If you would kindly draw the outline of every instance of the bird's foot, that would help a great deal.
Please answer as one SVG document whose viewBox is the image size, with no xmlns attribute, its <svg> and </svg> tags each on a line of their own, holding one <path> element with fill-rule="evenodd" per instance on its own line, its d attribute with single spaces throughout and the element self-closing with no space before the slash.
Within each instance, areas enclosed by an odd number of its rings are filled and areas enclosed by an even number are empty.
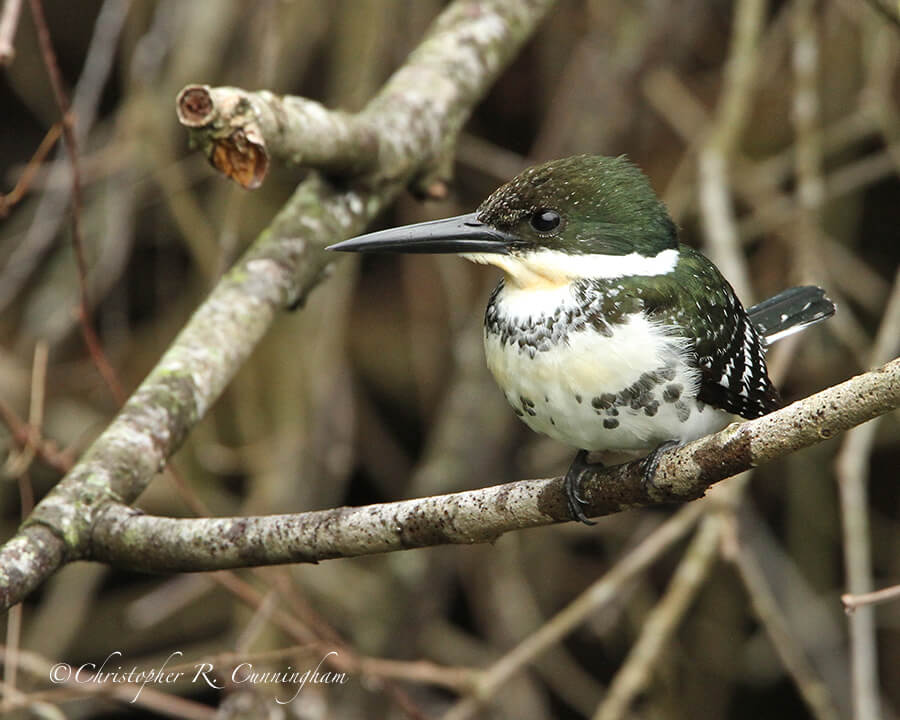
<svg viewBox="0 0 900 720">
<path fill-rule="evenodd" d="M 652 496 L 666 493 L 656 486 L 655 477 L 659 463 L 663 455 L 678 447 L 682 444 L 679 441 L 671 440 L 663 443 L 657 447 L 644 459 L 641 470 L 643 483 L 648 495 Z"/>
<path fill-rule="evenodd" d="M 603 467 L 603 463 L 591 463 L 587 462 L 588 450 L 580 450 L 576 455 L 564 478 L 564 484 L 568 510 L 571 517 L 587 525 L 596 525 L 594 521 L 589 520 L 584 511 L 587 503 L 580 493 L 582 483 L 585 473 L 594 473 Z"/>
</svg>

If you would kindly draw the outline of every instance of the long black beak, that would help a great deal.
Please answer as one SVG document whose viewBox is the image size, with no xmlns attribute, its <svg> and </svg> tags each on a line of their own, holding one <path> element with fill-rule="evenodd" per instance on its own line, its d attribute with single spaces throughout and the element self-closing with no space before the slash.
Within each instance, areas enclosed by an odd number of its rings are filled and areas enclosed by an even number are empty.
<svg viewBox="0 0 900 720">
<path fill-rule="evenodd" d="M 474 212 L 445 219 L 414 224 L 366 234 L 331 245 L 326 249 L 336 251 L 378 253 L 388 252 L 411 253 L 491 253 L 508 254 L 510 245 L 519 240 L 516 236 L 496 229 L 477 220 Z"/>
</svg>

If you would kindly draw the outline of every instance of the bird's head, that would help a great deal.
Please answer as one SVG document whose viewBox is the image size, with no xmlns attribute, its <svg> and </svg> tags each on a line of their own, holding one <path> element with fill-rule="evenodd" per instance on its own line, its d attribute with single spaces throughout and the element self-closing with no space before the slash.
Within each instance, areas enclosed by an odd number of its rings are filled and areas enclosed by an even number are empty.
<svg viewBox="0 0 900 720">
<path fill-rule="evenodd" d="M 642 172 L 624 157 L 577 155 L 529 168 L 491 194 L 474 213 L 372 233 L 332 245 L 331 250 L 365 252 L 455 253 L 475 262 L 501 266 L 512 283 L 520 287 L 556 286 L 583 277 L 619 277 L 627 275 L 654 275 L 669 271 L 677 260 L 677 235 L 675 226 Z"/>
</svg>

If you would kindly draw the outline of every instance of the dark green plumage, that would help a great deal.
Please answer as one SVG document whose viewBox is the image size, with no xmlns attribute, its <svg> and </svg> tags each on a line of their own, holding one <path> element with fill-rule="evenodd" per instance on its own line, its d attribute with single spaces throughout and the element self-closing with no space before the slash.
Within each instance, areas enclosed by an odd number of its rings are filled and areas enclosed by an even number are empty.
<svg viewBox="0 0 900 720">
<path fill-rule="evenodd" d="M 697 397 L 700 401 L 747 418 L 757 417 L 777 409 L 781 404 L 778 392 L 768 377 L 764 354 L 765 343 L 729 283 L 706 257 L 688 246 L 680 245 L 678 264 L 672 273 L 658 276 L 622 279 L 617 282 L 625 285 L 632 296 L 640 300 L 641 309 L 667 326 L 678 328 L 690 340 L 701 379 Z"/>
<path fill-rule="evenodd" d="M 504 267 L 513 282 L 539 286 L 567 280 L 578 300 L 578 307 L 547 309 L 539 317 L 508 317 L 498 310 L 496 301 L 504 286 L 498 287 L 487 309 L 486 327 L 506 347 L 515 347 L 531 356 L 568 341 L 569 334 L 591 329 L 604 337 L 635 313 L 643 313 L 686 343 L 689 351 L 686 362 L 700 371 L 697 401 L 746 417 L 757 417 L 780 406 L 778 394 L 768 377 L 764 356 L 767 338 L 819 321 L 834 311 L 830 302 L 816 288 L 801 288 L 758 313 L 762 325 L 758 329 L 726 280 L 706 257 L 679 243 L 677 229 L 643 172 L 624 157 L 578 155 L 531 167 L 496 190 L 475 213 L 371 234 L 339 243 L 333 249 L 369 252 L 459 252 Z M 670 268 L 671 254 L 677 252 L 677 264 Z M 559 266 L 559 257 L 577 260 Z"/>
<path fill-rule="evenodd" d="M 677 245 L 676 228 L 643 172 L 624 157 L 579 155 L 532 167 L 498 189 L 482 203 L 477 212 L 478 219 L 488 225 L 512 232 L 520 238 L 521 246 L 543 247 L 575 254 L 597 254 L 624 255 L 636 252 L 649 256 Z M 564 220 L 552 233 L 537 233 L 528 222 L 534 213 L 543 209 L 556 210 Z"/>
<path fill-rule="evenodd" d="M 626 255 L 633 253 L 650 257 L 668 249 L 679 249 L 678 264 L 670 274 L 577 281 L 586 311 L 568 323 L 572 331 L 589 324 L 601 333 L 631 313 L 644 311 L 688 340 L 693 349 L 692 357 L 702 376 L 697 399 L 713 406 L 748 418 L 762 415 L 780 406 L 779 395 L 768 377 L 764 356 L 765 345 L 727 280 L 707 258 L 689 247 L 679 245 L 676 227 L 644 174 L 625 158 L 579 155 L 530 168 L 494 192 L 478 209 L 477 220 L 515 235 L 518 239 L 511 249 L 513 255 L 537 249 L 555 250 L 573 254 Z M 533 349 L 557 340 L 566 332 L 556 326 L 545 329 L 504 328 L 499 325 L 491 303 L 485 319 L 489 328 L 495 325 L 502 338 L 513 337 L 533 343 Z M 562 220 L 552 232 L 540 233 L 533 228 L 533 217 L 542 210 L 554 210 Z"/>
</svg>

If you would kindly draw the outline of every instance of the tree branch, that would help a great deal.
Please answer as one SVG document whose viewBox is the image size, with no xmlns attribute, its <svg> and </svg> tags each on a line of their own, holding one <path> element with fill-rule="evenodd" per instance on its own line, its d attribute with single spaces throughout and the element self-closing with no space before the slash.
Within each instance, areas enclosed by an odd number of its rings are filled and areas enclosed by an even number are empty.
<svg viewBox="0 0 900 720">
<path fill-rule="evenodd" d="M 509 483 L 472 491 L 383 504 L 286 515 L 224 518 L 177 519 L 148 516 L 121 504 L 109 503 L 96 520 L 91 544 L 82 557 L 153 572 L 199 571 L 267 564 L 310 562 L 444 544 L 490 542 L 507 531 L 568 521 L 562 477 Z M 604 469 L 585 484 L 584 491 L 590 516 L 606 515 L 633 508 L 699 498 L 710 485 L 735 474 L 829 438 L 900 406 L 900 358 L 876 370 L 853 378 L 761 418 L 734 425 L 665 454 L 660 461 L 654 486 L 643 483 L 641 461 Z"/>
<path fill-rule="evenodd" d="M 191 131 L 191 143 L 203 152 L 215 168 L 248 189 L 255 189 L 262 184 L 272 158 L 288 165 L 302 166 L 343 173 L 359 173 L 374 170 L 378 161 L 378 135 L 363 116 L 329 110 L 317 102 L 301 97 L 277 95 L 268 91 L 250 92 L 239 88 L 187 85 L 178 95 L 176 106 L 179 121 Z"/>
<path fill-rule="evenodd" d="M 372 172 L 371 181 L 412 179 L 417 188 L 427 188 L 434 177 L 444 175 L 460 130 L 475 102 L 480 98 L 497 72 L 513 55 L 553 0 L 530 0 L 516 4 L 510 0 L 468 1 L 456 3 L 437 19 L 424 41 L 367 107 L 357 115 L 334 111 L 306 98 L 277 95 L 268 91 L 249 92 L 238 89 L 188 85 L 178 94 L 177 110 L 180 121 L 190 129 L 192 141 L 201 148 L 215 167 L 247 188 L 260 186 L 272 157 L 291 164 L 344 173 Z M 411 167 L 410 157 L 417 159 L 417 167 Z"/>
<path fill-rule="evenodd" d="M 70 473 L 44 498 L 16 536 L 0 549 L 0 606 L 7 607 L 21 600 L 64 562 L 87 555 L 94 523 L 110 503 L 131 503 L 141 493 L 226 386 L 269 327 L 278 309 L 298 304 L 324 276 L 333 257 L 324 253 L 324 246 L 360 231 L 411 179 L 429 169 L 446 150 L 446 138 L 454 137 L 473 107 L 548 10 L 552 0 L 459 0 L 442 13 L 421 45 L 362 113 L 378 135 L 379 175 L 356 189 L 337 188 L 314 175 L 302 183 L 271 223 L 196 312 L 158 364 Z"/>
</svg>

